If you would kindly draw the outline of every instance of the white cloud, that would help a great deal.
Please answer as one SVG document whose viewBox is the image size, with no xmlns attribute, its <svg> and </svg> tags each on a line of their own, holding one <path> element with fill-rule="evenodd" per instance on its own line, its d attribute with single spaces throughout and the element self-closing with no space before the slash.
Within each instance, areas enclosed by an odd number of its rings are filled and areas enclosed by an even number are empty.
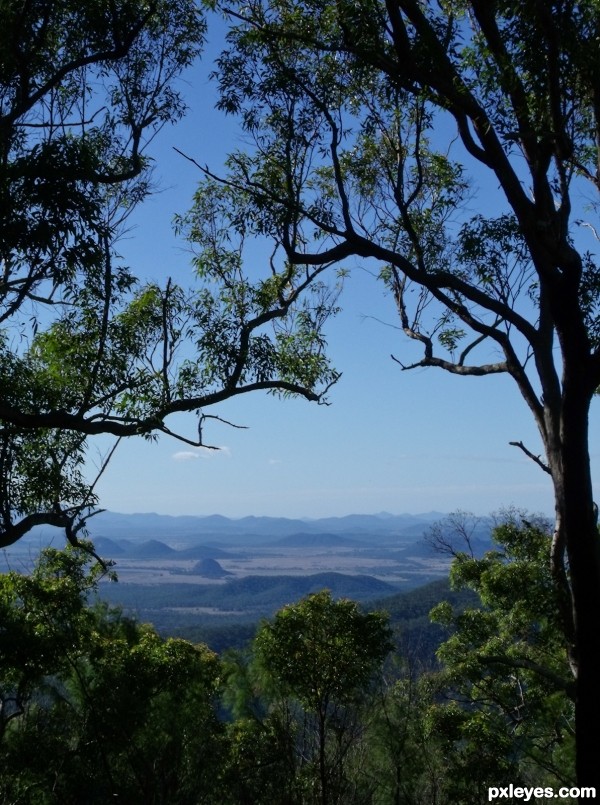
<svg viewBox="0 0 600 805">
<path fill-rule="evenodd" d="M 231 458 L 231 449 L 227 446 L 220 446 L 216 449 L 212 449 L 205 447 L 201 447 L 191 451 L 178 451 L 172 455 L 173 460 L 178 461 L 187 461 L 201 459 L 208 459 L 220 457 Z"/>
<path fill-rule="evenodd" d="M 278 465 L 282 463 L 283 462 L 279 459 L 274 458 L 270 458 L 267 463 L 270 465 Z"/>
<path fill-rule="evenodd" d="M 200 458 L 200 454 L 198 452 L 186 451 L 180 451 L 173 454 L 172 457 L 175 461 L 185 461 L 194 460 Z"/>
</svg>

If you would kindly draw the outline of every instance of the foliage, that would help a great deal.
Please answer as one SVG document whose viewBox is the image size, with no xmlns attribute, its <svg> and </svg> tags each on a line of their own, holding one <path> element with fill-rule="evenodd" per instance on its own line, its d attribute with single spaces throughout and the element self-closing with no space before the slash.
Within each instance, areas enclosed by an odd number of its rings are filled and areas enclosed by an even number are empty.
<svg viewBox="0 0 600 805">
<path fill-rule="evenodd" d="M 223 749 L 221 728 L 216 717 L 215 698 L 219 677 L 218 659 L 208 648 L 172 639 L 162 641 L 149 626 L 141 626 L 105 606 L 89 606 L 88 598 L 96 589 L 100 565 L 89 568 L 89 553 L 69 548 L 65 551 L 45 550 L 31 577 L 12 572 L 0 578 L 3 628 L 0 667 L 1 726 L 0 755 L 3 767 L 13 770 L 0 781 L 2 801 L 53 802 L 105 802 L 116 796 L 133 803 L 173 803 L 217 802 L 214 779 Z"/>
<path fill-rule="evenodd" d="M 21 716 L 33 692 L 45 676 L 60 673 L 68 667 L 67 651 L 74 659 L 87 650 L 92 617 L 86 606 L 89 593 L 95 588 L 99 565 L 88 574 L 86 555 L 72 550 L 62 553 L 49 549 L 42 554 L 31 576 L 27 576 L 14 572 L 0 576 L 0 620 L 2 627 L 0 634 L 0 651 L 2 674 L 0 698 L 0 737 L 4 735 L 10 722 Z"/>
<path fill-rule="evenodd" d="M 0 48 L 0 87 L 2 106 L 0 191 L 4 213 L 0 230 L 0 254 L 4 275 L 0 320 L 6 326 L 27 301 L 50 306 L 67 301 L 84 286 L 98 293 L 108 285 L 110 291 L 122 290 L 132 279 L 123 268 L 106 278 L 104 268 L 105 249 L 120 206 L 133 204 L 148 191 L 148 161 L 142 154 L 144 138 L 150 138 L 166 122 L 182 117 L 183 103 L 171 81 L 194 58 L 203 40 L 205 23 L 192 3 L 116 3 L 109 8 L 97 2 L 76 5 L 68 0 L 26 4 L 6 0 L 3 4 L 3 27 Z"/>
<path fill-rule="evenodd" d="M 101 803 L 117 796 L 131 803 L 227 803 L 351 801 L 344 771 L 356 753 L 361 730 L 359 717 L 370 694 L 370 683 L 390 648 L 389 631 L 381 613 L 362 614 L 355 603 L 345 600 L 335 601 L 324 591 L 280 611 L 272 623 L 263 623 L 256 636 L 249 665 L 230 657 L 224 666 L 207 647 L 171 638 L 162 640 L 149 625 L 141 625 L 103 603 L 93 603 L 103 569 L 83 548 L 43 551 L 30 577 L 12 571 L 0 578 L 1 631 L 0 682 L 0 764 L 13 772 L 0 780 L 0 797 L 3 801 Z M 282 653 L 293 633 L 309 628 L 297 666 L 311 675 L 316 694 L 295 675 L 291 679 L 282 665 Z M 231 720 L 222 721 L 219 694 L 224 669 L 228 678 L 229 702 L 238 701 Z M 319 764 L 319 735 L 323 742 L 322 768 Z"/>
<path fill-rule="evenodd" d="M 478 559 L 456 547 L 451 582 L 476 594 L 478 603 L 454 593 L 432 613 L 452 633 L 438 651 L 440 665 L 434 670 L 422 667 L 413 655 L 398 655 L 381 670 L 392 645 L 388 619 L 380 612 L 362 612 L 356 603 L 322 590 L 280 610 L 271 621 L 263 621 L 245 652 L 226 654 L 221 660 L 205 646 L 171 638 L 162 640 L 151 627 L 125 618 L 120 610 L 95 602 L 103 569 L 83 549 L 45 550 L 29 577 L 12 571 L 0 579 L 0 764 L 12 772 L 0 780 L 0 798 L 7 801 L 101 803 L 116 796 L 132 803 L 324 803 L 418 804 L 481 803 L 489 785 L 559 786 L 573 784 L 573 686 L 561 637 L 560 614 L 546 559 L 551 542 L 545 522 L 513 513 L 495 529 L 496 547 Z M 417 616 L 432 598 L 444 597 L 444 589 L 438 582 L 408 596 L 403 611 Z"/>
<path fill-rule="evenodd" d="M 281 802 L 287 805 L 299 805 L 303 801 L 294 754 L 293 725 L 284 723 L 274 714 L 260 721 L 250 718 L 239 717 L 227 725 L 228 755 L 223 774 L 222 801 L 225 805 L 251 804 Z"/>
<path fill-rule="evenodd" d="M 3 390 L 0 396 L 1 514 L 1 544 L 10 544 L 39 521 L 63 526 L 73 541 L 75 508 L 89 509 L 97 500 L 82 472 L 86 435 L 61 432 L 90 413 L 99 425 L 114 383 L 123 383 L 124 366 L 139 356 L 126 339 L 107 350 L 109 321 L 135 280 L 127 267 L 114 264 L 114 241 L 128 213 L 150 190 L 150 162 L 143 154 L 144 146 L 165 123 L 182 117 L 183 102 L 172 81 L 194 58 L 203 42 L 205 22 L 192 3 L 73 3 L 68 0 L 24 4 L 10 0 L 2 4 L 3 25 L 0 40 L 0 195 L 3 214 L 0 224 L 0 261 L 4 281 L 0 290 L 0 375 Z"/>
<path fill-rule="evenodd" d="M 243 221 L 230 220 L 230 201 L 214 186 L 203 185 L 195 199 L 195 212 L 178 220 L 180 232 L 196 250 L 197 283 L 189 290 L 172 282 L 142 284 L 120 258 L 116 247 L 130 212 L 152 189 L 150 160 L 145 149 L 162 126 L 181 118 L 185 105 L 173 82 L 192 62 L 203 44 L 206 26 L 202 12 L 192 0 L 77 4 L 67 0 L 24 4 L 8 0 L 2 5 L 3 25 L 0 41 L 0 204 L 4 214 L 0 223 L 0 388 L 0 545 L 10 545 L 35 525 L 45 523 L 63 528 L 74 545 L 85 528 L 85 520 L 97 507 L 96 482 L 112 456 L 111 449 L 101 458 L 96 479 L 90 480 L 89 443 L 98 433 L 116 436 L 172 434 L 164 419 L 175 412 L 195 412 L 191 435 L 176 434 L 188 444 L 210 448 L 202 433 L 205 420 L 220 419 L 201 410 L 229 397 L 255 390 L 299 394 L 316 401 L 337 377 L 325 358 L 322 325 L 335 308 L 335 293 L 320 285 L 306 304 L 300 298 L 320 272 L 270 264 L 265 275 L 246 276 L 242 270 Z"/>
<path fill-rule="evenodd" d="M 376 805 L 399 803 L 403 805 L 443 805 L 465 800 L 450 796 L 448 790 L 448 767 L 451 763 L 452 755 L 432 728 L 429 712 L 436 704 L 437 686 L 433 677 L 426 673 L 421 676 L 409 666 L 401 668 L 401 677 L 386 687 L 374 705 L 372 716 L 363 740 L 368 748 L 363 763 L 358 771 L 363 779 L 369 781 L 372 797 L 370 801 Z"/>
<path fill-rule="evenodd" d="M 573 784 L 574 689 L 563 641 L 560 609 L 550 571 L 549 557 L 551 538 L 546 522 L 513 513 L 493 531 L 497 547 L 479 559 L 458 551 L 451 570 L 451 581 L 455 587 L 473 589 L 480 597 L 480 605 L 457 614 L 448 603 L 438 604 L 431 613 L 435 620 L 453 627 L 454 632 L 437 652 L 445 670 L 438 684 L 447 687 L 454 701 L 445 706 L 432 708 L 431 715 L 436 729 L 453 748 L 453 763 L 450 775 L 456 796 L 464 802 L 466 780 L 478 781 L 482 792 L 496 780 L 533 785 Z"/>
<path fill-rule="evenodd" d="M 470 530 L 458 514 L 440 523 L 435 533 L 444 549 L 454 552 L 451 579 L 455 593 L 469 592 L 472 598 L 438 602 L 430 615 L 450 633 L 438 649 L 439 665 L 434 669 L 422 669 L 410 656 L 400 655 L 396 672 L 373 705 L 363 740 L 368 747 L 359 772 L 369 782 L 373 803 L 396 802 L 411 805 L 482 802 L 487 799 L 489 786 L 561 787 L 574 785 L 573 685 L 562 640 L 559 609 L 549 570 L 548 554 L 552 541 L 545 520 L 511 511 L 503 514 L 494 531 L 494 548 L 478 558 L 471 551 Z"/>
<path fill-rule="evenodd" d="M 357 748 L 362 730 L 361 713 L 365 712 L 371 682 L 392 647 L 386 616 L 376 612 L 362 613 L 355 602 L 343 599 L 337 601 L 324 589 L 278 611 L 272 622 L 265 622 L 259 628 L 251 648 L 249 663 L 235 663 L 230 674 L 231 690 L 237 700 L 234 712 L 241 713 L 243 708 L 260 720 L 266 733 L 280 735 L 280 756 L 288 758 L 286 784 L 301 802 L 335 803 L 353 801 L 353 783 L 349 776 L 352 754 Z"/>
<path fill-rule="evenodd" d="M 258 664 L 269 674 L 283 693 L 297 698 L 305 709 L 316 711 L 327 708 L 329 702 L 351 703 L 354 697 L 366 688 L 374 672 L 391 649 L 385 617 L 380 613 L 361 614 L 356 603 L 348 600 L 334 601 L 327 590 L 309 596 L 298 604 L 286 606 L 276 614 L 273 623 L 265 623 L 259 630 L 255 639 L 254 650 Z"/>
</svg>

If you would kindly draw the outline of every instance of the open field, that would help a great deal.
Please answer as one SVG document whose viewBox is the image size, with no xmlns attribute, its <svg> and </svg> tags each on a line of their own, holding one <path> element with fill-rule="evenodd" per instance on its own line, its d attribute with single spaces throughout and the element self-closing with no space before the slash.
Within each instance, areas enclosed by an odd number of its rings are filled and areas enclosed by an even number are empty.
<svg viewBox="0 0 600 805">
<path fill-rule="evenodd" d="M 232 575 L 219 579 L 209 578 L 195 571 L 196 561 L 184 558 L 178 559 L 161 559 L 117 558 L 116 569 L 121 584 L 158 584 L 166 582 L 183 584 L 220 585 L 228 584 L 233 578 L 242 578 L 248 576 L 304 576 L 317 573 L 330 572 L 357 575 L 367 575 L 395 585 L 413 587 L 422 579 L 422 583 L 447 574 L 449 563 L 447 557 L 396 556 L 391 552 L 387 556 L 371 556 L 364 552 L 347 549 L 316 549 L 290 548 L 283 552 L 279 550 L 254 548 L 246 553 L 236 547 L 231 558 L 219 557 L 218 562 L 221 568 Z"/>
</svg>

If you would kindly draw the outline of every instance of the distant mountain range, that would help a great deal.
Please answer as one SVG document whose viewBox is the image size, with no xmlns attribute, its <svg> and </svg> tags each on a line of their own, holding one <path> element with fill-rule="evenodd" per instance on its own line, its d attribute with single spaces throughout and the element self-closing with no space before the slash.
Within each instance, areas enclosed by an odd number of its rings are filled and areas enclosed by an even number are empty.
<svg viewBox="0 0 600 805">
<path fill-rule="evenodd" d="M 106 558 L 118 559 L 120 558 L 149 560 L 154 559 L 196 559 L 200 560 L 208 558 L 213 559 L 225 557 L 232 558 L 234 554 L 225 551 L 215 546 L 197 545 L 179 550 L 174 549 L 162 541 L 154 539 L 138 542 L 127 539 L 114 539 L 101 536 L 94 539 L 94 546 L 97 553 Z"/>
<path fill-rule="evenodd" d="M 122 514 L 106 511 L 89 519 L 89 532 L 99 556 L 116 561 L 121 584 L 102 583 L 100 595 L 141 619 L 154 623 L 163 633 L 213 624 L 242 624 L 272 615 L 279 607 L 326 587 L 336 597 L 347 597 L 360 601 L 382 599 L 447 573 L 448 557 L 441 557 L 424 537 L 434 523 L 446 519 L 444 513 L 352 515 L 311 520 L 267 517 L 248 517 L 233 519 L 218 515 L 201 517 L 148 514 Z M 5 552 L 0 552 L 0 572 L 11 569 L 28 572 L 40 548 L 50 544 L 61 548 L 66 539 L 59 529 L 37 528 Z M 478 555 L 489 549 L 491 520 L 482 517 L 471 535 L 473 551 Z M 325 569 L 329 561 L 335 562 L 335 570 Z M 294 569 L 294 575 L 285 572 L 289 566 Z"/>
<path fill-rule="evenodd" d="M 215 515 L 201 517 L 149 514 L 121 514 L 106 511 L 90 519 L 89 529 L 92 539 L 108 538 L 112 540 L 125 539 L 135 542 L 157 539 L 177 547 L 207 542 L 249 544 L 269 543 L 293 536 L 297 543 L 314 535 L 322 539 L 337 536 L 359 540 L 368 536 L 371 543 L 374 537 L 381 541 L 409 541 L 420 537 L 432 523 L 444 518 L 445 514 L 434 512 L 414 515 L 410 514 L 393 515 L 385 513 L 370 515 L 352 515 L 311 520 L 252 516 L 236 519 Z"/>
<path fill-rule="evenodd" d="M 409 514 L 393 515 L 386 513 L 315 519 L 300 519 L 265 517 L 228 518 L 221 515 L 179 517 L 155 514 L 123 514 L 105 511 L 91 518 L 88 523 L 90 536 L 99 555 L 114 559 L 211 559 L 232 558 L 237 550 L 243 551 L 265 548 L 269 550 L 303 549 L 349 549 L 359 554 L 390 558 L 419 557 L 428 558 L 436 554 L 423 538 L 434 523 L 444 519 L 446 515 L 434 511 L 417 515 Z M 33 557 L 41 547 L 50 544 L 59 547 L 64 544 L 64 534 L 58 529 L 38 526 L 10 549 L 10 556 Z M 474 552 L 479 555 L 489 548 L 492 521 L 488 518 L 481 518 L 472 535 Z M 0 572 L 6 563 L 0 556 Z"/>
</svg>

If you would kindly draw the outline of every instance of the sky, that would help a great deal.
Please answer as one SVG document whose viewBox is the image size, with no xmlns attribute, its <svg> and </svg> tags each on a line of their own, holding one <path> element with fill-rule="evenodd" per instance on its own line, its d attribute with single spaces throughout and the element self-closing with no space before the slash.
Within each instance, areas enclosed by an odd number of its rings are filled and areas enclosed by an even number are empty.
<svg viewBox="0 0 600 805">
<path fill-rule="evenodd" d="M 328 406 L 297 400 L 280 400 L 262 393 L 244 396 L 207 411 L 246 427 L 238 430 L 216 422 L 206 425 L 206 440 L 223 448 L 219 452 L 195 449 L 163 436 L 155 445 L 136 438 L 121 444 L 97 486 L 101 507 L 121 513 L 148 512 L 176 515 L 319 517 L 387 511 L 391 513 L 464 510 L 483 515 L 513 505 L 535 512 L 551 513 L 553 508 L 550 478 L 509 442 L 520 440 L 535 453 L 541 452 L 540 438 L 527 408 L 509 376 L 457 377 L 432 368 L 402 371 L 391 355 L 405 362 L 419 358 L 399 328 L 393 302 L 365 265 L 349 263 L 350 275 L 341 298 L 342 312 L 327 328 L 330 358 L 342 377 L 330 392 Z M 173 149 L 177 148 L 218 173 L 229 150 L 244 143 L 235 121 L 214 110 L 216 91 L 207 77 L 219 46 L 209 28 L 210 45 L 202 62 L 187 72 L 182 86 L 190 109 L 183 122 L 162 130 L 147 152 L 156 160 L 155 178 L 159 191 L 133 213 L 128 234 L 117 248 L 142 280 L 165 280 L 168 275 L 183 283 L 191 273 L 189 252 L 172 231 L 172 217 L 189 209 L 200 172 Z M 591 415 L 591 450 L 596 479 L 599 465 L 597 406 Z M 197 421 L 192 415 L 172 419 L 166 424 L 194 436 Z M 101 440 L 90 452 L 90 472 L 109 445 Z"/>
</svg>

